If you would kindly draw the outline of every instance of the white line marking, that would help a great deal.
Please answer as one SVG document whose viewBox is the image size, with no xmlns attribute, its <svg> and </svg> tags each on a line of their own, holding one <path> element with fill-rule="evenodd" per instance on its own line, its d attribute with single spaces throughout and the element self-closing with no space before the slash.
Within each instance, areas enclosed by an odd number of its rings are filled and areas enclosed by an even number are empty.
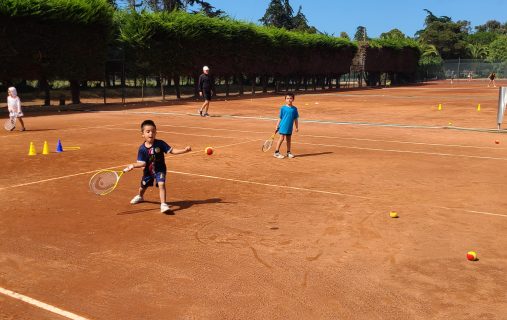
<svg viewBox="0 0 507 320">
<path fill-rule="evenodd" d="M 21 294 L 15 292 L 4 288 L 0 287 L 0 293 L 1 293 L 10 297 L 30 304 L 40 308 L 73 320 L 88 320 L 88 319 L 67 311 L 61 309 L 50 305 L 40 301 Z"/>
<path fill-rule="evenodd" d="M 301 134 L 300 133 L 296 136 L 303 137 L 320 138 L 345 140 L 358 141 L 381 142 L 419 145 L 436 146 L 449 147 L 466 148 L 487 149 L 504 150 L 504 148 L 494 147 L 473 146 L 469 145 L 444 144 L 434 143 L 414 142 L 408 141 L 392 140 L 361 138 L 344 137 L 334 136 L 315 135 Z M 160 125 L 160 127 L 169 126 L 167 127 L 180 128 L 197 129 L 206 130 L 225 131 L 245 133 L 249 133 L 262 134 L 268 136 L 269 133 L 262 131 L 254 131 L 231 129 L 219 128 L 205 127 L 189 126 L 167 125 Z"/>
<path fill-rule="evenodd" d="M 246 180 L 242 180 L 230 178 L 221 177 L 199 174 L 176 171 L 169 170 L 167 171 L 176 174 L 186 175 L 227 181 L 234 182 L 264 186 L 286 189 L 315 193 L 335 195 L 349 197 L 359 198 L 369 200 L 376 200 L 385 201 L 383 198 L 369 197 L 357 195 L 314 189 L 280 185 L 264 183 Z M 496 213 L 486 212 L 457 208 L 453 208 L 440 206 L 422 205 L 430 208 L 434 208 L 466 212 L 471 213 L 487 215 L 503 217 L 507 218 L 507 214 L 500 214 Z"/>
<path fill-rule="evenodd" d="M 37 184 L 51 181 L 74 177 L 78 176 L 83 175 L 94 173 L 101 170 L 112 170 L 118 168 L 125 167 L 129 164 L 120 165 L 106 168 L 101 168 L 96 170 L 67 175 L 63 176 L 50 178 L 36 181 L 30 182 L 14 185 L 4 187 L 0 187 L 0 190 L 10 189 L 20 187 Z M 215 146 L 214 148 L 218 149 L 252 142 L 261 141 L 260 138 L 256 140 L 252 140 L 244 141 L 237 143 L 229 144 L 221 146 Z M 193 151 L 186 154 L 194 154 L 199 153 L 202 151 Z"/>
<path fill-rule="evenodd" d="M 184 133 L 168 131 L 161 130 L 157 130 L 157 133 L 165 133 L 177 135 L 182 135 L 195 136 L 202 137 L 219 138 L 234 139 L 239 137 L 221 136 L 204 135 L 196 134 Z M 107 128 L 105 129 L 114 130 L 134 131 L 139 131 L 139 129 L 118 128 Z"/>
<path fill-rule="evenodd" d="M 321 146 L 341 148 L 352 149 L 362 150 L 377 151 L 386 152 L 403 153 L 416 154 L 433 155 L 438 156 L 455 157 L 459 157 L 479 159 L 496 160 L 507 161 L 507 158 L 487 157 L 481 156 L 465 155 L 457 154 L 437 153 L 418 151 L 411 151 L 391 149 L 367 148 L 363 147 L 345 146 L 340 145 L 322 144 L 311 143 L 297 142 L 292 142 L 292 144 L 299 144 L 310 145 Z"/>
</svg>

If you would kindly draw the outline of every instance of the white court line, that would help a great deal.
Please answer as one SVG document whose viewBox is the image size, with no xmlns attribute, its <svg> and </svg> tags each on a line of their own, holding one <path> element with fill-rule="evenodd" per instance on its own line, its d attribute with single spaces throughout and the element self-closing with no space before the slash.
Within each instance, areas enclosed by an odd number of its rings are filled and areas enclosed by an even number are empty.
<svg viewBox="0 0 507 320">
<path fill-rule="evenodd" d="M 503 158 L 480 156 L 466 155 L 458 154 L 438 153 L 418 151 L 411 151 L 391 149 L 370 148 L 362 147 L 349 146 L 326 144 L 309 143 L 299 142 L 292 142 L 292 144 L 297 144 L 310 145 L 331 147 L 340 148 L 362 150 L 376 151 L 387 152 L 400 153 L 419 154 L 439 156 L 454 157 L 459 157 L 479 159 L 496 160 L 507 161 L 507 158 Z"/>
<path fill-rule="evenodd" d="M 166 133 L 176 135 L 199 136 L 197 137 L 221 138 L 232 139 L 237 139 L 240 137 L 220 136 L 204 135 L 187 133 L 173 132 L 171 131 L 157 130 L 157 133 Z M 115 130 L 134 131 L 141 131 L 138 129 L 118 128 L 108 128 L 107 129 L 111 130 Z"/>
<path fill-rule="evenodd" d="M 298 133 L 297 136 L 302 137 L 320 138 L 345 140 L 358 141 L 381 142 L 404 144 L 435 146 L 465 148 L 488 149 L 503 150 L 506 148 L 490 147 L 477 146 L 465 145 L 447 144 L 431 143 L 417 142 L 394 140 L 374 139 L 366 138 L 359 138 L 343 137 L 335 136 L 313 135 L 304 134 Z M 207 130 L 226 131 L 244 133 L 252 133 L 259 134 L 268 135 L 268 133 L 264 131 L 252 131 L 232 129 L 219 128 L 205 127 L 189 126 L 169 125 L 159 125 L 161 128 L 166 126 L 176 128 L 181 128 L 196 129 Z"/>
<path fill-rule="evenodd" d="M 183 175 L 200 177 L 219 180 L 241 183 L 285 189 L 332 195 L 357 198 L 368 200 L 386 201 L 382 198 L 369 197 L 351 194 L 329 191 L 307 188 L 280 185 L 257 182 L 248 180 L 244 180 L 207 175 L 168 170 L 170 173 Z M 434 208 L 478 214 L 502 217 L 507 217 L 507 214 L 503 214 L 457 208 L 453 208 L 440 206 L 421 205 L 430 208 Z M 97 172 L 98 170 L 91 171 L 47 179 L 16 185 L 0 188 L 0 190 L 30 185 L 37 184 L 49 181 L 61 179 Z M 119 166 L 111 167 L 105 169 L 112 169 L 126 166 L 127 164 Z M 228 145 L 229 146 L 237 145 L 248 142 L 246 142 L 239 143 Z M 247 141 L 250 142 L 258 140 Z"/>
<path fill-rule="evenodd" d="M 63 176 L 50 178 L 36 181 L 30 182 L 14 185 L 4 187 L 0 187 L 0 191 L 1 190 L 16 188 L 31 185 L 52 181 L 57 180 L 89 174 L 94 173 L 101 170 L 110 170 L 127 166 L 129 164 L 120 165 L 111 167 L 98 169 L 96 170 L 67 175 Z M 252 142 L 261 141 L 260 139 L 255 139 L 257 140 L 252 140 L 244 141 L 237 143 L 213 147 L 217 149 L 233 146 L 244 144 Z M 186 154 L 194 154 L 199 153 L 202 151 L 192 151 Z"/>
<path fill-rule="evenodd" d="M 105 127 L 110 127 L 114 126 L 123 125 L 124 124 L 112 124 L 110 125 L 95 126 L 89 127 L 80 127 L 61 129 L 53 129 L 55 130 L 48 129 L 47 131 L 51 132 L 52 131 L 58 132 L 67 131 L 73 131 L 91 129 L 102 129 Z M 42 132 L 40 131 L 33 131 L 27 130 L 22 133 L 22 135 L 33 134 L 37 134 Z M 4 136 L 0 136 L 0 138 L 15 137 L 20 136 L 17 134 L 9 134 Z"/>
<path fill-rule="evenodd" d="M 0 293 L 1 293 L 10 297 L 30 304 L 40 308 L 70 319 L 75 320 L 88 320 L 88 319 L 67 311 L 61 309 L 50 305 L 40 301 L 21 294 L 15 292 L 4 288 L 0 287 Z"/>
<path fill-rule="evenodd" d="M 387 123 L 365 122 L 344 121 L 309 119 L 303 119 L 298 121 L 301 123 L 315 123 L 322 124 L 341 125 L 358 126 L 377 127 L 398 128 L 421 129 L 441 129 L 482 132 L 493 133 L 507 133 L 506 131 L 498 131 L 497 129 L 477 128 L 469 128 L 448 126 L 426 125 L 396 124 Z M 194 115 L 194 114 L 179 112 L 138 112 L 116 111 L 92 111 L 95 112 L 131 114 L 142 114 L 165 115 L 174 115 L 183 116 Z M 225 119 L 241 120 L 245 119 L 267 121 L 277 121 L 279 118 L 258 116 L 242 116 L 221 114 L 223 115 L 215 116 Z"/>
<path fill-rule="evenodd" d="M 207 178 L 240 183 L 256 185 L 278 188 L 286 189 L 316 193 L 358 198 L 369 200 L 376 200 L 385 201 L 383 198 L 369 197 L 357 195 L 314 189 L 298 187 L 272 184 L 258 182 L 247 180 L 241 180 L 237 179 L 214 176 L 199 174 L 176 171 L 168 170 L 170 173 L 192 176 Z M 445 210 L 461 211 L 469 213 L 497 216 L 507 218 L 507 214 L 500 214 L 496 213 L 486 212 L 457 208 L 453 208 L 440 206 L 422 205 L 430 208 L 447 209 Z"/>
</svg>

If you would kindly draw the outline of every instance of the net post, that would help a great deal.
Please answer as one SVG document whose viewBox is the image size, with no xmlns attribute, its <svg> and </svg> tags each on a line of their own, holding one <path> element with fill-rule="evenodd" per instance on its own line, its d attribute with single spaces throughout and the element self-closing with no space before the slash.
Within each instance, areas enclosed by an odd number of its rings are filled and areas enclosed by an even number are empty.
<svg viewBox="0 0 507 320">
<path fill-rule="evenodd" d="M 507 101 L 507 87 L 500 87 L 499 90 L 498 106 L 497 117 L 497 126 L 498 130 L 500 130 L 504 115 Z"/>
</svg>

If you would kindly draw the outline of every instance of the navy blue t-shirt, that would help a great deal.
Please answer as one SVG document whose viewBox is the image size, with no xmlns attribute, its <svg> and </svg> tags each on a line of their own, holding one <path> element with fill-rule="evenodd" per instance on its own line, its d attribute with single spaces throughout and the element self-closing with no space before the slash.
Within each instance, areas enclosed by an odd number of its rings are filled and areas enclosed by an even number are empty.
<svg viewBox="0 0 507 320">
<path fill-rule="evenodd" d="M 137 161 L 146 163 L 144 170 L 144 175 L 153 175 L 158 172 L 166 173 L 166 167 L 164 154 L 169 152 L 173 149 L 167 143 L 162 140 L 155 140 L 151 148 L 147 148 L 144 143 L 139 147 Z"/>
</svg>

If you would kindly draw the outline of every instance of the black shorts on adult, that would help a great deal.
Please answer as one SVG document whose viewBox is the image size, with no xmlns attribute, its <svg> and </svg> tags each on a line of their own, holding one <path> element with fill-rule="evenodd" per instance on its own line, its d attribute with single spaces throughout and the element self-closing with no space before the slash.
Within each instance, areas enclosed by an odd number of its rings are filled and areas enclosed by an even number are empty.
<svg viewBox="0 0 507 320">
<path fill-rule="evenodd" d="M 203 91 L 203 95 L 204 99 L 210 101 L 212 97 L 211 91 Z"/>
</svg>

